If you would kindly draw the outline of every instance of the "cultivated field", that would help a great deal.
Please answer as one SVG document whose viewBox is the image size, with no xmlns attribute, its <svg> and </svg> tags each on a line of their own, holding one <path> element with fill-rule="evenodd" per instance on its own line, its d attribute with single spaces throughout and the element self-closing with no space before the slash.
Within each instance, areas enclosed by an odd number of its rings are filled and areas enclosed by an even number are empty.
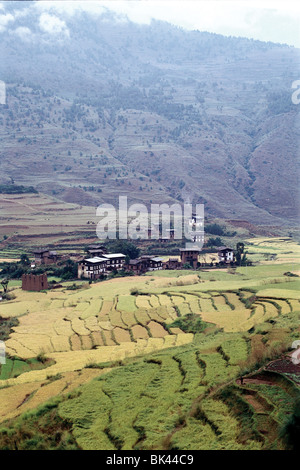
<svg viewBox="0 0 300 470">
<path fill-rule="evenodd" d="M 32 246 L 44 246 L 58 241 L 63 244 L 65 242 L 84 245 L 86 236 L 91 236 L 91 230 L 93 230 L 93 234 L 91 238 L 95 238 L 95 225 L 97 222 L 95 208 L 82 205 L 63 202 L 53 197 L 42 194 L 0 194 L 0 208 L 1 214 L 0 241 L 4 236 L 9 238 L 5 241 L 20 246 L 20 250 L 15 251 L 10 249 L 6 254 L 5 248 L 1 249 L 1 244 L 0 242 L 1 257 L 6 261 L 13 259 L 18 256 L 19 251 L 24 249 L 28 244 Z"/>
<path fill-rule="evenodd" d="M 36 416 L 34 409 L 51 398 L 55 399 L 55 412 L 60 419 L 73 423 L 69 432 L 73 443 L 84 449 L 252 449 L 283 448 L 276 433 L 292 409 L 293 400 L 297 393 L 297 370 L 278 376 L 277 369 L 261 372 L 269 377 L 251 382 L 246 388 L 235 381 L 239 376 L 256 369 L 268 359 L 273 359 L 289 348 L 293 340 L 299 339 L 300 298 L 298 277 L 287 274 L 300 270 L 297 262 L 268 264 L 262 262 L 258 265 L 220 271 L 165 271 L 148 273 L 144 276 L 119 278 L 84 286 L 75 291 L 64 288 L 37 293 L 22 291 L 17 285 L 10 288 L 15 299 L 1 303 L 1 318 L 18 320 L 5 343 L 9 361 L 0 370 L 0 419 L 3 423 L 10 418 L 23 420 L 22 413 L 32 410 L 30 417 Z M 263 242 L 273 252 L 274 248 L 268 239 Z M 247 410 L 245 420 L 241 420 L 241 409 Z M 79 386 L 80 393 L 69 394 Z M 273 388 L 265 388 L 268 379 Z"/>
</svg>

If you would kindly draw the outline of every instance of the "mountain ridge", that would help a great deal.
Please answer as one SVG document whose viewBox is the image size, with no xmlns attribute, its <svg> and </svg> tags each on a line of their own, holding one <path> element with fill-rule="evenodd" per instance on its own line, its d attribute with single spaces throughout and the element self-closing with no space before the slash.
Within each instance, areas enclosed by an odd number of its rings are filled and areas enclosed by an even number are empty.
<svg viewBox="0 0 300 470">
<path fill-rule="evenodd" d="M 266 225 L 297 224 L 299 215 L 298 166 L 299 138 L 299 111 L 291 100 L 291 83 L 299 77 L 299 50 L 289 46 L 186 30 L 158 21 L 145 25 L 117 21 L 109 14 L 94 18 L 87 14 L 78 13 L 72 17 L 66 16 L 65 23 L 69 34 L 46 35 L 38 29 L 38 17 L 22 15 L 14 27 L 27 27 L 34 36 L 12 41 L 13 30 L 7 35 L 1 34 L 3 42 L 0 65 L 0 76 L 7 84 L 7 105 L 0 107 L 1 165 L 0 184 L 14 179 L 16 183 L 32 185 L 39 191 L 56 195 L 63 200 L 95 206 L 103 202 L 116 204 L 119 195 L 128 195 L 131 202 L 158 203 L 187 202 L 204 203 L 207 215 L 230 219 L 240 219 Z"/>
</svg>

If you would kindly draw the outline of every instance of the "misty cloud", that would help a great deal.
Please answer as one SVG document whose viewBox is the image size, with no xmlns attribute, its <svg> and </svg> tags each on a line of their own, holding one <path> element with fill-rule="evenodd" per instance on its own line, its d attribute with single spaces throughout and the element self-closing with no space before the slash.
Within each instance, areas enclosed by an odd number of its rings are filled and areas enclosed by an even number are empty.
<svg viewBox="0 0 300 470">
<path fill-rule="evenodd" d="M 51 15 L 47 13 L 44 13 L 40 16 L 39 21 L 39 26 L 42 31 L 47 33 L 56 35 L 59 34 L 63 34 L 67 36 L 69 36 L 69 31 L 66 25 L 65 21 L 64 21 L 60 19 L 56 16 Z"/>
<path fill-rule="evenodd" d="M 12 32 L 14 33 L 22 39 L 27 39 L 31 38 L 32 34 L 32 31 L 27 27 L 21 26 L 17 28 Z"/>
<path fill-rule="evenodd" d="M 14 16 L 10 14 L 1 14 L 0 17 L 0 32 L 5 30 L 8 24 L 13 21 L 15 20 Z"/>
</svg>

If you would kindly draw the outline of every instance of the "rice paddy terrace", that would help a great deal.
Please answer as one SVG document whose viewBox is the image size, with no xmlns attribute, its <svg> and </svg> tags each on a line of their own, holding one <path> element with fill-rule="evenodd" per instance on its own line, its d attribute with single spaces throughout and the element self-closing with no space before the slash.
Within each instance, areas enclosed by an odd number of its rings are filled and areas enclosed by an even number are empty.
<svg viewBox="0 0 300 470">
<path fill-rule="evenodd" d="M 242 267 L 235 270 L 186 272 L 180 271 L 149 273 L 145 276 L 120 278 L 85 286 L 74 291 L 65 288 L 37 293 L 25 292 L 15 286 L 11 292 L 16 298 L 1 304 L 1 318 L 13 323 L 5 343 L 8 356 L 0 371 L 0 419 L 3 427 L 0 431 L 0 448 L 15 448 L 11 435 L 16 436 L 18 448 L 137 449 L 280 449 L 285 447 L 278 433 L 293 411 L 294 402 L 299 394 L 299 366 L 284 368 L 282 364 L 290 360 L 286 354 L 294 340 L 300 337 L 299 277 L 287 275 L 300 269 L 296 262 Z M 47 426 L 40 426 L 43 420 L 60 430 L 59 438 L 53 440 Z M 283 360 L 272 368 L 264 365 L 279 357 Z M 238 379 L 242 374 L 246 377 L 242 385 Z M 26 427 L 26 437 L 18 432 Z"/>
</svg>

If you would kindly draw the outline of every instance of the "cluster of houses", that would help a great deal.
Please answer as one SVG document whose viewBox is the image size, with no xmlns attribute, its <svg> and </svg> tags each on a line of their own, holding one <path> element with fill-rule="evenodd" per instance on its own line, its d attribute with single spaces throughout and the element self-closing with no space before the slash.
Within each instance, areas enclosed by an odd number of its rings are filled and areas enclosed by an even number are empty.
<svg viewBox="0 0 300 470">
<path fill-rule="evenodd" d="M 135 259 L 127 260 L 125 255 L 121 253 L 116 253 L 108 254 L 104 252 L 103 247 L 94 247 L 89 250 L 89 254 L 95 253 L 97 256 L 87 256 L 78 263 L 78 278 L 97 279 L 106 275 L 113 271 L 124 269 L 138 275 L 149 271 L 153 271 L 165 269 L 182 269 L 185 265 L 189 265 L 196 269 L 199 265 L 199 249 L 193 248 L 186 248 L 180 249 L 180 259 L 177 257 L 172 257 L 167 260 L 157 256 L 149 255 L 143 255 Z M 219 262 L 223 264 L 229 264 L 234 261 L 234 251 L 228 247 L 220 247 L 218 253 Z"/>
<path fill-rule="evenodd" d="M 112 272 L 123 270 L 130 271 L 137 275 L 142 274 L 148 271 L 153 271 L 165 269 L 181 269 L 187 265 L 195 269 L 199 266 L 199 256 L 200 252 L 198 248 L 180 248 L 180 257 L 171 257 L 167 260 L 157 256 L 149 255 L 143 255 L 135 259 L 129 259 L 122 253 L 107 253 L 106 248 L 102 245 L 89 245 L 86 256 L 77 258 L 78 266 L 78 278 L 85 278 L 93 280 L 102 278 Z M 57 263 L 58 260 L 63 261 L 62 257 L 46 248 L 34 251 L 35 260 L 32 264 L 32 268 L 36 265 L 45 265 Z M 234 250 L 228 247 L 223 246 L 218 248 L 218 261 L 222 264 L 229 264 L 234 262 Z M 69 259 L 67 255 L 64 256 Z"/>
</svg>

